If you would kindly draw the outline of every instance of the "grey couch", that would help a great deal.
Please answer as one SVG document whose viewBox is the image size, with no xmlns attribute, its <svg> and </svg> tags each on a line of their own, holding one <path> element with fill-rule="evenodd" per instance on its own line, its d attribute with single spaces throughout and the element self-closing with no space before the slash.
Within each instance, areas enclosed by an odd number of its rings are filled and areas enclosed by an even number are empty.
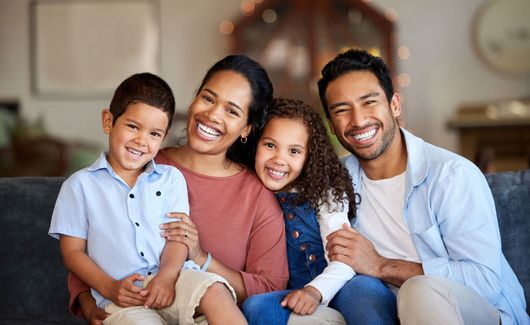
<svg viewBox="0 0 530 325">
<path fill-rule="evenodd" d="M 60 257 L 58 241 L 47 235 L 52 211 L 58 192 L 64 178 L 30 177 L 32 178 L 0 178 L 0 220 L 2 227 L 2 235 L 0 241 L 0 324 L 83 324 L 84 321 L 70 315 L 67 310 L 68 294 L 66 278 L 67 274 Z M 530 170 L 491 174 L 487 177 L 496 202 L 504 252 L 524 287 L 527 301 L 530 301 L 530 267 L 527 250 L 530 244 Z"/>
</svg>

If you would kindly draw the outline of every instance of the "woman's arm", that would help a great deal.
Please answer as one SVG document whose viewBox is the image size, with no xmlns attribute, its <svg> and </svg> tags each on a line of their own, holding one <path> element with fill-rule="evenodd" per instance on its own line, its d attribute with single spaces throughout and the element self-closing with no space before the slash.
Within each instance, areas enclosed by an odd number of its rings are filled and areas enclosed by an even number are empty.
<svg viewBox="0 0 530 325">
<path fill-rule="evenodd" d="M 199 234 L 195 224 L 193 222 L 189 216 L 183 213 L 169 213 L 167 216 L 181 220 L 161 225 L 164 230 L 163 234 L 167 240 L 185 244 L 188 249 L 188 258 L 200 266 L 204 266 L 206 262 L 208 254 L 201 249 L 199 242 Z M 215 273 L 226 279 L 233 288 L 236 294 L 239 303 L 242 303 L 246 299 L 247 295 L 243 279 L 240 273 L 229 268 L 224 265 L 212 256 L 211 261 L 207 269 L 204 269 L 204 271 Z"/>
<path fill-rule="evenodd" d="M 254 216 L 249 216 L 247 221 L 253 225 L 249 233 L 244 269 L 236 271 L 226 266 L 214 256 L 207 270 L 224 277 L 234 289 L 238 298 L 238 302 L 242 302 L 248 296 L 261 293 L 285 289 L 288 279 L 288 271 L 285 232 L 283 214 L 273 194 L 268 191 L 264 191 L 257 198 L 254 203 L 256 207 Z M 169 216 L 182 220 L 160 226 L 164 229 L 162 234 L 166 239 L 181 242 L 188 246 L 189 253 L 188 258 L 193 260 L 199 265 L 204 265 L 208 254 L 199 246 L 199 234 L 195 225 L 187 215 L 170 212 Z"/>
</svg>

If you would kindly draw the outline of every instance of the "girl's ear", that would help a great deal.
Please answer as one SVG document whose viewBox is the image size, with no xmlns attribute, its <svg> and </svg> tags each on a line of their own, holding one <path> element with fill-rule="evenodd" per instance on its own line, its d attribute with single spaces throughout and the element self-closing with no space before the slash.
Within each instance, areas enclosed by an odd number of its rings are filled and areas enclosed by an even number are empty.
<svg viewBox="0 0 530 325">
<path fill-rule="evenodd" d="M 103 130 L 105 134 L 109 134 L 112 128 L 113 122 L 113 118 L 112 114 L 109 109 L 103 109 L 101 114 L 102 124 Z"/>
</svg>

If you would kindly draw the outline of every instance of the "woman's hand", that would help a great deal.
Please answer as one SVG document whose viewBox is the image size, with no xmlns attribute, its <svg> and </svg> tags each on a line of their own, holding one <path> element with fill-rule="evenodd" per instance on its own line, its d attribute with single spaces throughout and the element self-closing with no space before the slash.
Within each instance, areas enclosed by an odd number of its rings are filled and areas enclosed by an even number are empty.
<svg viewBox="0 0 530 325">
<path fill-rule="evenodd" d="M 91 325 L 103 325 L 103 322 L 110 314 L 105 311 L 104 309 L 97 307 L 95 307 L 90 314 L 88 320 L 87 318 L 87 322 Z"/>
<path fill-rule="evenodd" d="M 168 213 L 167 216 L 178 220 L 176 221 L 160 225 L 162 230 L 161 234 L 166 240 L 183 243 L 188 247 L 188 259 L 192 260 L 199 265 L 203 265 L 206 261 L 207 255 L 201 248 L 199 242 L 199 235 L 196 227 L 189 216 L 183 213 Z"/>
<path fill-rule="evenodd" d="M 89 291 L 84 291 L 79 294 L 78 299 L 83 315 L 86 319 L 88 324 L 93 325 L 102 325 L 104 320 L 111 315 L 103 309 L 98 307 L 94 299 Z"/>
</svg>

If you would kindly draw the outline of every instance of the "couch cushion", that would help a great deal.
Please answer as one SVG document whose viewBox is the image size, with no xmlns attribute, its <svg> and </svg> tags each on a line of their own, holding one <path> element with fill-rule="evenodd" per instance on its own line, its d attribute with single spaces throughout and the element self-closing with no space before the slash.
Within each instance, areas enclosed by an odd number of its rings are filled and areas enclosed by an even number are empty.
<svg viewBox="0 0 530 325">
<path fill-rule="evenodd" d="M 53 209 L 63 178 L 33 177 L 25 178 L 0 178 L 0 201 L 2 205 L 0 209 L 0 220 L 2 224 L 2 234 L 0 238 L 0 253 L 2 264 L 0 271 L 0 291 L 2 295 L 0 306 L 0 314 L 4 317 L 20 317 L 21 321 L 26 318 L 31 317 L 44 321 L 49 318 L 52 323 L 54 319 L 71 319 L 74 324 L 76 319 L 68 313 L 67 271 L 62 264 L 59 248 L 59 242 L 47 235 Z"/>
<path fill-rule="evenodd" d="M 502 249 L 508 261 L 516 274 L 524 289 L 527 303 L 527 312 L 530 312 L 530 264 L 527 250 L 530 246 L 530 170 L 523 170 L 525 171 L 494 173 L 486 176 L 494 197 L 497 213 L 502 242 Z"/>
</svg>

